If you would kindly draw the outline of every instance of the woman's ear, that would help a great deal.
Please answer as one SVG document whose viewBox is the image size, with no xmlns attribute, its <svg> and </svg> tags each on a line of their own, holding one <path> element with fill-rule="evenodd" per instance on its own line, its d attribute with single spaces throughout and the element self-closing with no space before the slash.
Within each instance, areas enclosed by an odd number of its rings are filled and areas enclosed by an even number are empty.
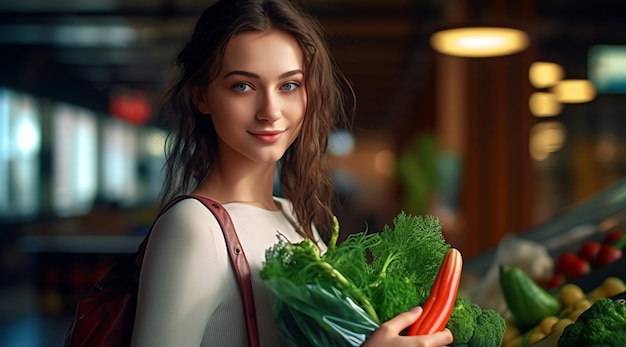
<svg viewBox="0 0 626 347">
<path fill-rule="evenodd" d="M 206 100 L 206 93 L 204 93 L 205 89 L 197 85 L 193 87 L 192 94 L 192 100 L 197 109 L 203 114 L 210 114 L 210 110 L 208 104 Z"/>
</svg>

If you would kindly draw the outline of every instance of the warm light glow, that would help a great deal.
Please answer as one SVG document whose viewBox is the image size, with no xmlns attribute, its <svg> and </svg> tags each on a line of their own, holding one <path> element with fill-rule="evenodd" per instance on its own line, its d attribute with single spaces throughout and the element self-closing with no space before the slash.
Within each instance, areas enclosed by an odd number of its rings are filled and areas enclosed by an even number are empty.
<svg viewBox="0 0 626 347">
<path fill-rule="evenodd" d="M 441 31 L 434 34 L 431 38 L 431 44 L 434 49 L 442 53 L 455 56 L 468 57 L 486 57 L 506 55 L 516 53 L 528 47 L 529 41 L 527 34 L 519 30 L 507 28 L 485 27 L 475 27 L 473 28 L 460 28 Z"/>
<path fill-rule="evenodd" d="M 375 156 L 374 160 L 374 164 L 376 171 L 380 174 L 384 175 L 389 176 L 393 174 L 393 168 L 395 164 L 395 156 L 393 152 L 389 150 L 380 150 Z"/>
<path fill-rule="evenodd" d="M 578 80 L 573 79 L 569 80 L 563 80 L 557 83 L 554 87 L 554 92 L 557 96 L 557 100 L 562 103 L 582 103 L 591 101 L 595 98 L 596 92 L 594 85 L 589 80 L 579 79 Z"/>
<path fill-rule="evenodd" d="M 529 108 L 532 114 L 538 117 L 548 117 L 557 115 L 561 112 L 562 108 L 562 104 L 557 101 L 555 94 L 547 92 L 535 92 L 530 95 L 529 101 Z"/>
<path fill-rule="evenodd" d="M 613 162 L 616 158 L 618 154 L 618 143 L 613 139 L 606 139 L 598 142 L 595 149 L 595 155 L 598 161 L 602 163 L 609 163 Z"/>
<path fill-rule="evenodd" d="M 561 66 L 555 63 L 545 62 L 534 62 L 529 69 L 529 78 L 532 85 L 537 88 L 544 88 L 551 87 L 558 83 L 562 79 L 564 74 L 563 69 Z"/>
<path fill-rule="evenodd" d="M 566 128 L 559 122 L 543 122 L 537 124 L 531 128 L 529 146 L 530 153 L 533 159 L 539 161 L 547 159 L 550 153 L 554 152 L 562 148 L 566 138 Z"/>
</svg>

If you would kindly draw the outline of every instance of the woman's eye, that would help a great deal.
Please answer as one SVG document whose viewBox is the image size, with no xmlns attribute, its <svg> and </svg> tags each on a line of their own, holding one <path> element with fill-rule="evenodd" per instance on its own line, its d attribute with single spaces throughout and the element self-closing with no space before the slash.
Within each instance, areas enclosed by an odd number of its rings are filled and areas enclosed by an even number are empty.
<svg viewBox="0 0 626 347">
<path fill-rule="evenodd" d="M 245 92 L 251 90 L 251 88 L 248 84 L 244 83 L 238 83 L 233 86 L 233 89 L 238 92 Z"/>
<path fill-rule="evenodd" d="M 287 91 L 292 91 L 299 87 L 300 86 L 296 83 L 294 82 L 290 82 L 285 84 L 284 84 L 281 89 Z"/>
</svg>

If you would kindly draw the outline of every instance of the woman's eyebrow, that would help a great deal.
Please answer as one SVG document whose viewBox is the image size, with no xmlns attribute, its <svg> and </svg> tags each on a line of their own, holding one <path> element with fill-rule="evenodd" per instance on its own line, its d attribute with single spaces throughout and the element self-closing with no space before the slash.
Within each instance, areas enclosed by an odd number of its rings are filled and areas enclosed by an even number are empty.
<svg viewBox="0 0 626 347">
<path fill-rule="evenodd" d="M 283 78 L 292 76 L 298 74 L 302 74 L 303 76 L 304 72 L 300 69 L 295 69 L 297 70 L 292 70 L 284 73 L 280 75 L 280 78 Z"/>
<path fill-rule="evenodd" d="M 224 75 L 223 79 L 224 79 L 232 75 L 239 75 L 257 79 L 261 79 L 259 75 L 254 73 L 242 70 L 234 70 Z M 300 69 L 296 69 L 294 70 L 288 71 L 280 75 L 279 78 L 283 78 L 292 76 L 298 74 L 304 74 L 302 70 Z"/>
</svg>

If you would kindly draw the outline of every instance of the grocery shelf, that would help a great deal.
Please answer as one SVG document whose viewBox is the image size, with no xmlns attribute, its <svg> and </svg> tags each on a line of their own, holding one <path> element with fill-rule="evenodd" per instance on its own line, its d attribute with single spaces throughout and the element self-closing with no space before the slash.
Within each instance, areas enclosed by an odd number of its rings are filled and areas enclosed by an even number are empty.
<svg viewBox="0 0 626 347">
<path fill-rule="evenodd" d="M 569 249 L 575 249 L 577 245 L 594 236 L 600 236 L 604 226 L 618 225 L 626 221 L 626 180 L 623 180 L 582 203 L 571 208 L 547 222 L 515 235 L 520 238 L 543 244 L 552 255 L 558 254 Z M 495 257 L 497 248 L 494 248 L 468 260 L 464 266 L 464 272 L 480 278 L 487 272 Z"/>
</svg>

